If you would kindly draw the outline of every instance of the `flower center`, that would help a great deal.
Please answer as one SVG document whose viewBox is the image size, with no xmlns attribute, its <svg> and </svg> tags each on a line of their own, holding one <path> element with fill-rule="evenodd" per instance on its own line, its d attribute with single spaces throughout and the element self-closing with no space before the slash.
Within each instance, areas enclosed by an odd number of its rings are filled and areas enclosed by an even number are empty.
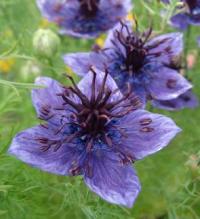
<svg viewBox="0 0 200 219">
<path fill-rule="evenodd" d="M 143 66 L 146 55 L 146 51 L 141 47 L 142 48 L 138 47 L 131 48 L 131 45 L 128 49 L 127 56 L 125 63 L 128 70 L 131 70 L 135 72 L 138 72 L 141 68 Z"/>
<path fill-rule="evenodd" d="M 138 108 L 140 104 L 138 98 L 133 95 L 131 89 L 129 88 L 127 93 L 119 99 L 115 101 L 111 102 L 110 99 L 114 93 L 119 91 L 112 91 L 106 87 L 106 82 L 108 74 L 107 70 L 103 79 L 102 84 L 97 93 L 96 86 L 96 75 L 95 71 L 91 68 L 93 75 L 92 83 L 91 88 L 91 97 L 89 98 L 80 90 L 74 81 L 72 77 L 67 76 L 71 81 L 73 83 L 73 87 L 66 87 L 64 93 L 58 94 L 64 99 L 64 104 L 72 107 L 71 119 L 70 123 L 75 127 L 76 127 L 76 131 L 72 135 L 70 142 L 73 138 L 86 136 L 87 141 L 86 144 L 87 150 L 91 150 L 92 144 L 95 140 L 98 137 L 108 145 L 112 145 L 112 141 L 107 134 L 107 130 L 108 126 L 112 121 L 120 118 L 124 116 L 130 112 Z M 74 101 L 71 97 L 75 96 L 79 98 L 80 102 Z"/>
<path fill-rule="evenodd" d="M 130 31 L 127 25 L 123 23 L 121 23 L 122 26 L 121 31 L 116 31 L 117 37 L 118 40 L 123 47 L 124 47 L 126 54 L 125 62 L 126 68 L 127 71 L 131 72 L 131 71 L 135 73 L 139 72 L 139 71 L 144 64 L 147 55 L 147 51 L 144 46 L 144 45 L 150 36 L 151 32 L 151 30 L 145 35 L 147 36 L 141 37 L 138 33 L 130 32 Z M 127 34 L 127 36 L 124 35 L 124 29 L 126 30 Z"/>
<path fill-rule="evenodd" d="M 79 0 L 80 4 L 80 9 L 81 13 L 85 15 L 87 17 L 91 17 L 95 16 L 98 10 L 98 8 L 100 0 Z"/>
</svg>

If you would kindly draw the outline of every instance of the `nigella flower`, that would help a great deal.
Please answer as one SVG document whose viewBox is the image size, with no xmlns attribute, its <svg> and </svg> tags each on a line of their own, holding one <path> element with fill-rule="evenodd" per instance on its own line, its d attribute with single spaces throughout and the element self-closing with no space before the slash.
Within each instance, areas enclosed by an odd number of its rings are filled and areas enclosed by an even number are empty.
<svg viewBox="0 0 200 219">
<path fill-rule="evenodd" d="M 175 15 L 171 18 L 171 22 L 173 26 L 182 30 L 185 30 L 188 26 L 189 25 L 200 25 L 200 0 L 183 0 L 180 2 L 183 2 L 183 7 L 181 10 L 181 12 Z"/>
<path fill-rule="evenodd" d="M 28 164 L 54 174 L 67 175 L 82 175 L 88 187 L 95 192 L 101 197 L 109 202 L 130 207 L 132 206 L 140 190 L 140 183 L 135 171 L 132 167 L 132 162 L 145 157 L 160 150 L 170 142 L 180 130 L 170 118 L 157 114 L 153 114 L 146 111 L 137 109 L 139 103 L 137 98 L 128 90 L 125 96 L 122 96 L 113 79 L 106 73 L 101 72 L 97 70 L 91 70 L 81 81 L 77 86 L 71 77 L 71 80 L 74 86 L 70 87 L 66 87 L 62 85 L 50 78 L 43 77 L 36 79 L 36 84 L 46 86 L 46 88 L 32 90 L 32 99 L 38 115 L 45 123 L 26 130 L 16 135 L 10 147 L 9 152 Z"/>
<path fill-rule="evenodd" d="M 110 29 L 122 18 L 126 16 L 131 9 L 131 0 L 37 0 L 37 4 L 43 15 L 45 17 L 49 20 L 58 24 L 61 28 L 61 33 L 77 37 L 93 38 L 106 31 Z"/>
<path fill-rule="evenodd" d="M 64 55 L 64 62 L 77 72 L 80 76 L 84 74 L 91 64 L 95 65 L 101 69 L 105 64 L 108 66 L 110 74 L 115 80 L 120 89 L 123 91 L 127 83 L 130 83 L 134 91 L 141 99 L 145 105 L 147 99 L 163 100 L 167 100 L 175 98 L 184 93 L 191 88 L 191 84 L 175 70 L 170 67 L 170 63 L 180 55 L 183 49 L 182 34 L 180 33 L 171 33 L 155 37 L 150 39 L 152 31 L 150 28 L 147 32 L 141 34 L 138 32 L 133 32 L 131 24 L 128 22 L 122 22 L 111 31 L 105 43 L 105 48 L 98 52 L 70 54 Z"/>
</svg>

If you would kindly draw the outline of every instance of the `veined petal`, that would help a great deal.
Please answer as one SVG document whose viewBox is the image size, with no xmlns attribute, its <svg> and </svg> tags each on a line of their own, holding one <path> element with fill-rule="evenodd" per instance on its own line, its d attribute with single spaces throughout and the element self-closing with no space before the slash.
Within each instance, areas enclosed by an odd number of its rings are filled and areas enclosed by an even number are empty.
<svg viewBox="0 0 200 219">
<path fill-rule="evenodd" d="M 105 0 L 101 0 L 100 5 L 101 8 L 109 9 L 111 6 L 111 4 L 116 7 L 117 6 L 119 6 L 119 4 L 123 4 L 124 10 L 125 11 L 127 12 L 131 10 L 133 6 L 132 7 L 132 3 L 131 0 L 118 0 L 120 1 L 112 0 L 108 0 L 110 1 Z"/>
<path fill-rule="evenodd" d="M 37 78 L 36 79 L 35 84 L 39 86 L 44 86 L 44 88 L 40 88 L 34 89 L 32 91 L 32 100 L 38 116 L 44 118 L 44 119 L 56 122 L 56 119 L 60 119 L 61 115 L 57 113 L 59 112 L 54 110 L 57 108 L 63 108 L 63 99 L 57 95 L 63 92 L 62 86 L 56 81 L 50 78 L 46 77 L 39 77 Z"/>
<path fill-rule="evenodd" d="M 162 101 L 153 100 L 152 103 L 154 107 L 162 109 L 174 111 L 179 110 L 186 108 L 194 108 L 198 106 L 199 104 L 198 98 L 191 92 L 193 91 L 187 91 L 187 92 L 174 99 L 170 100 Z"/>
<path fill-rule="evenodd" d="M 174 58 L 178 56 L 182 53 L 183 49 L 183 34 L 181 33 L 170 33 L 162 35 L 161 35 L 154 38 L 147 43 L 146 48 L 150 48 L 148 52 L 150 54 L 159 54 L 157 55 L 156 56 L 156 61 L 158 61 L 162 63 L 166 63 L 170 64 Z"/>
<path fill-rule="evenodd" d="M 136 160 L 141 159 L 149 155 L 157 152 L 169 144 L 169 142 L 182 130 L 178 127 L 177 127 L 173 120 L 165 116 L 157 114 L 150 113 L 146 111 L 142 110 L 138 110 L 131 113 L 125 117 L 121 119 L 119 127 L 123 127 L 124 131 L 124 136 L 118 144 L 114 144 L 117 150 L 121 151 L 128 156 Z"/>
<path fill-rule="evenodd" d="M 90 189 L 97 194 L 102 198 L 111 203 L 125 206 L 131 208 L 141 189 L 140 183 L 134 169 L 130 166 L 122 166 L 119 161 L 118 157 L 110 152 L 110 154 L 106 153 L 98 157 L 96 157 L 93 168 L 93 176 L 90 178 L 85 175 L 85 182 Z"/>
<path fill-rule="evenodd" d="M 89 53 L 81 52 L 83 53 L 73 53 L 64 55 L 63 59 L 64 59 L 65 64 L 69 66 L 74 72 L 80 76 L 85 76 L 83 75 L 87 74 L 90 69 L 91 66 L 94 66 L 98 68 L 103 69 L 104 68 L 105 58 L 101 55 L 97 53 L 93 52 Z"/>
<path fill-rule="evenodd" d="M 76 153 L 75 147 L 71 144 L 66 145 L 65 141 L 61 144 L 64 144 L 57 150 L 54 149 L 59 146 L 59 141 L 62 140 L 62 136 L 55 134 L 53 130 L 49 128 L 47 129 L 41 126 L 37 126 L 23 131 L 15 136 L 8 151 L 8 153 L 13 155 L 24 162 L 32 166 L 51 173 L 62 175 L 67 175 L 73 161 L 78 157 L 78 153 Z M 48 139 L 52 141 L 52 146 L 48 150 L 44 151 L 44 142 Z M 54 145 L 53 143 L 54 140 Z"/>
<path fill-rule="evenodd" d="M 63 21 L 69 19 L 72 15 L 73 17 L 73 13 L 79 5 L 78 6 L 78 1 L 70 0 L 67 1 L 67 5 L 65 0 L 37 0 L 36 3 L 41 12 L 44 17 L 53 22 L 59 22 L 59 20 L 63 22 Z M 66 16 L 63 16 L 64 15 Z"/>
<path fill-rule="evenodd" d="M 156 72 L 152 73 L 152 78 L 146 88 L 152 97 L 153 99 L 162 100 L 167 100 L 176 98 L 180 95 L 184 93 L 188 90 L 192 88 L 192 85 L 181 75 L 176 71 L 172 69 L 165 67 L 159 67 Z"/>
</svg>

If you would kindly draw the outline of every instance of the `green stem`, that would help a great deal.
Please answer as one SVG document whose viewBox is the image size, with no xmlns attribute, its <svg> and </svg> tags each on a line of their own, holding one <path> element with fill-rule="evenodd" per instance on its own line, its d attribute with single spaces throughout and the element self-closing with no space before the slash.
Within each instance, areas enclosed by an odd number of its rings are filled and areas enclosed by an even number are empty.
<svg viewBox="0 0 200 219">
<path fill-rule="evenodd" d="M 51 70 L 51 74 L 53 74 L 50 76 L 54 77 L 56 75 L 56 71 L 54 70 L 54 66 L 53 62 L 51 58 L 48 58 L 47 61 L 49 65 Z"/>
</svg>

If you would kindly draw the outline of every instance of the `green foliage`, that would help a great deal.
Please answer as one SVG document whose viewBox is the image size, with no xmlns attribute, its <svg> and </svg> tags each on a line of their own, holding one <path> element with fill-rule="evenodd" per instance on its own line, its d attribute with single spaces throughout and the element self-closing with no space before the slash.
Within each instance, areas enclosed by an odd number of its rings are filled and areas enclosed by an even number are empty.
<svg viewBox="0 0 200 219">
<path fill-rule="evenodd" d="M 39 28 L 44 27 L 44 23 L 36 7 L 34 0 L 0 0 L 0 60 L 14 59 L 14 64 L 8 73 L 0 73 L 0 219 L 65 219 L 69 218 L 80 219 L 150 219 L 200 219 L 200 188 L 199 153 L 200 137 L 199 133 L 200 109 L 191 110 L 187 109 L 172 113 L 164 111 L 158 111 L 172 117 L 184 131 L 164 150 L 139 162 L 135 165 L 142 184 L 142 191 L 133 208 L 128 209 L 106 203 L 90 191 L 84 184 L 81 177 L 61 177 L 42 172 L 26 165 L 14 158 L 7 155 L 7 150 L 12 139 L 16 133 L 38 123 L 30 98 L 30 89 L 34 87 L 32 77 L 24 80 L 21 74 L 21 69 L 28 60 L 36 61 L 40 64 L 43 74 L 56 78 L 64 83 L 68 83 L 62 75 L 67 70 L 60 57 L 63 53 L 79 51 L 89 51 L 94 41 L 90 40 L 78 40 L 61 36 L 61 48 L 58 54 L 48 59 L 35 57 L 32 45 L 32 35 Z M 173 11 L 176 1 L 169 7 L 154 1 L 150 6 L 144 1 L 135 1 L 135 13 L 139 24 L 139 28 L 143 30 L 150 24 L 149 17 L 151 18 L 153 25 L 157 32 L 173 31 L 167 24 L 167 19 Z M 194 91 L 199 95 L 200 89 L 198 84 L 200 80 L 199 68 L 200 62 L 191 71 L 190 76 L 193 80 L 195 86 Z M 196 49 L 196 36 L 199 32 L 198 28 L 193 27 L 188 50 Z M 169 14 L 162 21 L 159 11 L 165 7 L 169 10 Z M 57 27 L 49 23 L 48 28 L 57 31 Z"/>
</svg>

